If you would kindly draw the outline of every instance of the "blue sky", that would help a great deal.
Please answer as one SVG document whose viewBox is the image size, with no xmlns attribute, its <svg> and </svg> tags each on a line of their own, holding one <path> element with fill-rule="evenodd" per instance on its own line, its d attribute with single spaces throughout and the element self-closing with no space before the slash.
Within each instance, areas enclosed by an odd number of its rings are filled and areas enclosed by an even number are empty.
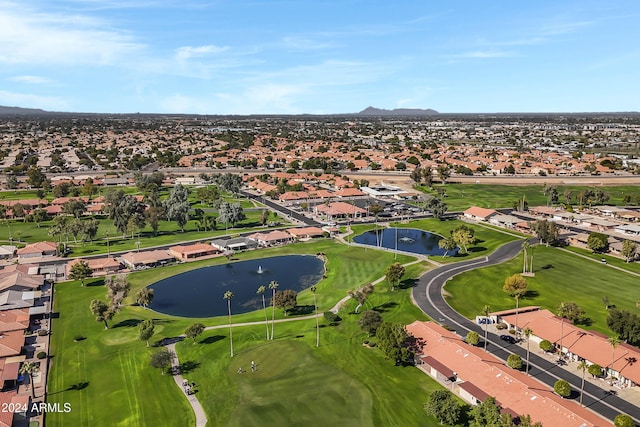
<svg viewBox="0 0 640 427">
<path fill-rule="evenodd" d="M 636 0 L 607 2 L 600 0 L 515 2 L 511 1 L 399 0 L 395 2 L 370 0 L 209 0 L 0 0 L 0 104 L 60 111 L 119 113 L 278 114 L 322 114 L 358 112 L 370 105 L 381 108 L 432 108 L 445 113 L 490 112 L 575 112 L 640 110 L 640 3 Z"/>
</svg>

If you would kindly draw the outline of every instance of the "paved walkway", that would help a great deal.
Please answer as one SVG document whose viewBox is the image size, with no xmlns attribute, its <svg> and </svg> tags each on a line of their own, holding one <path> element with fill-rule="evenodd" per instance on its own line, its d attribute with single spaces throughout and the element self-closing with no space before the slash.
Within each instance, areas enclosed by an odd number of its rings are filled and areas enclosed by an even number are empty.
<svg viewBox="0 0 640 427">
<path fill-rule="evenodd" d="M 195 394 L 187 395 L 185 392 L 185 395 L 193 409 L 196 419 L 196 427 L 202 427 L 206 426 L 207 420 L 205 413 L 202 407 Z M 172 369 L 179 373 L 174 375 L 174 380 L 179 388 L 184 391 L 183 387 L 183 383 L 186 381 L 180 373 L 178 368 L 180 364 L 175 349 L 175 341 L 165 346 L 176 355 L 172 363 Z"/>
</svg>

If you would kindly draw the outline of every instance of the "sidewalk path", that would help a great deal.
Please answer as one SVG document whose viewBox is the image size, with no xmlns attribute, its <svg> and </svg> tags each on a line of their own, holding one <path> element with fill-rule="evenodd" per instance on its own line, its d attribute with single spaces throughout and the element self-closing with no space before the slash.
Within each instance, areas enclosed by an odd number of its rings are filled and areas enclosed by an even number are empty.
<svg viewBox="0 0 640 427">
<path fill-rule="evenodd" d="M 185 396 L 188 400 L 194 412 L 196 419 L 196 427 L 205 427 L 207 423 L 207 419 L 204 411 L 202 407 L 195 394 L 187 395 L 185 393 Z M 183 388 L 183 384 L 184 378 L 179 372 L 178 368 L 180 364 L 175 349 L 175 342 L 171 342 L 173 343 L 166 345 L 167 349 L 172 352 L 176 355 L 172 363 L 172 369 L 177 369 L 175 370 L 179 373 L 173 376 L 177 386 L 184 392 Z"/>
</svg>

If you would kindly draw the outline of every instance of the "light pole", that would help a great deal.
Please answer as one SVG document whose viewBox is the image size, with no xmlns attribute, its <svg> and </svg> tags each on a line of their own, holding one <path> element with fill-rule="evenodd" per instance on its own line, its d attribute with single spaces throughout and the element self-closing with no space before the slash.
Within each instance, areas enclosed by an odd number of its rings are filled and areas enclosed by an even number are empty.
<svg viewBox="0 0 640 427">
<path fill-rule="evenodd" d="M 110 254 L 109 239 L 109 234 L 107 230 L 105 233 L 107 241 L 107 255 L 109 258 Z"/>
<path fill-rule="evenodd" d="M 137 252 L 139 253 L 140 247 L 140 234 L 138 231 L 138 239 L 136 243 L 137 248 Z"/>
</svg>

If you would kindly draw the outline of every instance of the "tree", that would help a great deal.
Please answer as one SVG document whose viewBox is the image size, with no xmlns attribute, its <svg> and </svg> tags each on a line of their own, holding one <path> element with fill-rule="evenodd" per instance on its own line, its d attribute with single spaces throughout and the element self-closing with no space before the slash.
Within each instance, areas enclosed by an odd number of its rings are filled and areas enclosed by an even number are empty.
<svg viewBox="0 0 640 427">
<path fill-rule="evenodd" d="M 432 187 L 433 181 L 433 172 L 431 167 L 429 166 L 428 166 L 422 169 L 422 175 L 424 180 L 425 186 L 430 187 Z"/>
<path fill-rule="evenodd" d="M 47 179 L 46 175 L 45 175 L 40 167 L 33 165 L 27 171 L 27 183 L 33 187 L 38 188 L 42 188 L 43 184 Z"/>
<path fill-rule="evenodd" d="M 227 300 L 228 306 L 229 330 L 230 328 L 230 356 L 233 357 L 233 352 L 232 331 L 231 310 L 230 302 L 234 295 L 232 291 L 227 290 L 224 294 L 223 299 Z"/>
<path fill-rule="evenodd" d="M 96 236 L 98 231 L 99 225 L 99 221 L 94 218 L 82 222 L 82 228 L 81 232 L 83 241 L 85 242 L 88 240 L 92 242 Z"/>
<path fill-rule="evenodd" d="M 557 203 L 559 198 L 559 194 L 557 188 L 553 186 L 549 186 L 545 183 L 543 187 L 543 193 L 547 198 L 547 207 L 548 205 Z"/>
<path fill-rule="evenodd" d="M 180 184 L 177 184 L 173 189 L 168 199 L 164 201 L 164 206 L 168 220 L 175 220 L 182 231 L 184 231 L 184 227 L 189 219 L 188 210 L 189 212 L 190 205 L 188 201 L 188 190 Z"/>
<path fill-rule="evenodd" d="M 164 215 L 165 214 L 163 206 L 150 206 L 145 212 L 144 216 L 146 222 L 152 229 L 155 235 L 157 236 L 159 227 L 159 222 Z"/>
<path fill-rule="evenodd" d="M 563 380 L 557 380 L 554 384 L 554 389 L 555 393 L 564 398 L 569 397 L 571 394 L 571 387 L 569 383 L 567 381 Z"/>
<path fill-rule="evenodd" d="M 424 405 L 424 409 L 426 413 L 438 419 L 441 425 L 445 423 L 452 426 L 458 422 L 461 414 L 461 408 L 452 393 L 446 390 L 436 390 L 429 395 L 429 399 Z"/>
<path fill-rule="evenodd" d="M 476 346 L 479 342 L 479 336 L 477 332 L 473 331 L 469 331 L 466 336 L 465 338 L 465 342 L 471 345 Z"/>
<path fill-rule="evenodd" d="M 378 339 L 378 346 L 388 359 L 389 358 L 394 361 L 395 365 L 406 363 L 413 358 L 413 353 L 409 347 L 409 337 L 404 326 L 400 323 L 390 324 L 392 323 L 383 322 L 376 331 L 376 335 Z"/>
<path fill-rule="evenodd" d="M 196 195 L 197 199 L 210 206 L 213 207 L 219 202 L 221 197 L 220 190 L 217 186 L 207 186 L 205 187 L 201 187 L 196 190 Z"/>
<path fill-rule="evenodd" d="M 90 177 L 85 180 L 85 181 L 82 188 L 82 193 L 85 195 L 90 199 L 91 199 L 92 195 L 96 193 L 97 189 L 91 177 Z"/>
<path fill-rule="evenodd" d="M 614 426 L 617 427 L 635 427 L 636 425 L 634 420 L 629 415 L 625 414 L 618 414 L 614 419 Z"/>
<path fill-rule="evenodd" d="M 147 287 L 145 287 L 141 289 L 136 293 L 136 303 L 137 303 L 142 306 L 146 309 L 151 303 L 153 299 L 154 295 L 154 289 Z"/>
<path fill-rule="evenodd" d="M 456 242 L 454 241 L 452 237 L 444 237 L 438 241 L 438 247 L 445 250 L 445 253 L 443 254 L 443 258 L 447 256 L 448 252 L 455 249 L 457 246 Z"/>
<path fill-rule="evenodd" d="M 242 183 L 242 176 L 229 173 L 225 174 L 221 175 L 216 179 L 217 183 L 223 191 L 229 192 L 235 194 L 239 193 Z"/>
<path fill-rule="evenodd" d="M 164 375 L 166 368 L 170 367 L 176 355 L 168 349 L 164 348 L 150 355 L 150 364 L 152 367 L 161 369 L 161 374 Z"/>
<path fill-rule="evenodd" d="M 139 339 L 146 342 L 146 346 L 149 347 L 149 339 L 153 336 L 154 332 L 154 326 L 153 319 L 147 319 L 139 324 Z"/>
<path fill-rule="evenodd" d="M 625 259 L 627 263 L 634 259 L 637 251 L 637 243 L 627 239 L 625 239 L 622 243 L 622 249 L 621 254 Z"/>
<path fill-rule="evenodd" d="M 577 365 L 577 369 L 582 371 L 580 398 L 579 402 L 582 406 L 583 400 L 584 387 L 585 375 L 585 371 L 587 370 L 588 366 L 587 362 L 583 360 Z"/>
<path fill-rule="evenodd" d="M 374 335 L 377 329 L 382 322 L 382 316 L 377 311 L 373 310 L 365 310 L 360 316 L 358 320 L 358 324 L 362 330 L 370 336 Z"/>
<path fill-rule="evenodd" d="M 310 289 L 313 295 L 314 301 L 314 314 L 316 321 L 316 347 L 319 347 L 320 338 L 319 323 L 318 315 L 317 310 L 317 306 L 316 293 L 317 289 L 315 285 L 310 287 Z"/>
<path fill-rule="evenodd" d="M 523 362 L 520 356 L 516 354 L 510 354 L 507 359 L 507 364 L 509 367 L 513 369 L 520 370 L 522 367 Z"/>
<path fill-rule="evenodd" d="M 71 268 L 69 274 L 69 278 L 73 280 L 81 280 L 81 286 L 84 286 L 84 280 L 92 275 L 93 271 L 89 266 L 86 261 L 82 260 L 74 264 Z"/>
<path fill-rule="evenodd" d="M 519 327 L 518 322 L 519 303 L 519 299 L 526 294 L 528 285 L 524 277 L 520 274 L 515 274 L 506 278 L 502 289 L 515 299 L 516 303 L 516 331 Z"/>
<path fill-rule="evenodd" d="M 273 301 L 275 307 L 283 309 L 283 313 L 286 317 L 289 311 L 297 307 L 297 291 L 290 289 L 286 289 L 284 290 L 275 292 L 275 295 Z"/>
<path fill-rule="evenodd" d="M 485 399 L 485 401 L 471 408 L 469 412 L 469 427 L 484 427 L 493 426 L 498 427 L 500 422 L 500 412 L 502 408 L 496 401 L 494 397 L 490 396 Z"/>
<path fill-rule="evenodd" d="M 73 217 L 78 218 L 84 214 L 87 210 L 86 205 L 81 199 L 72 199 L 62 204 L 62 212 L 65 214 L 75 216 Z"/>
<path fill-rule="evenodd" d="M 463 224 L 459 226 L 452 231 L 451 236 L 456 244 L 462 248 L 462 253 L 467 253 L 467 247 L 475 242 L 474 229 L 471 228 Z"/>
<path fill-rule="evenodd" d="M 602 376 L 602 367 L 599 365 L 594 363 L 588 366 L 588 371 L 592 376 L 594 378 Z"/>
<path fill-rule="evenodd" d="M 401 263 L 395 262 L 388 267 L 386 273 L 386 277 L 391 287 L 392 293 L 395 289 L 395 286 L 399 286 L 400 281 L 405 272 L 405 268 Z"/>
<path fill-rule="evenodd" d="M 138 214 L 144 217 L 145 209 L 145 205 L 137 200 L 134 196 L 125 194 L 123 190 L 118 190 L 114 191 L 111 191 L 105 195 L 105 199 L 104 210 L 108 217 L 113 220 L 114 225 L 123 236 L 126 235 L 129 218 L 135 214 Z"/>
<path fill-rule="evenodd" d="M 269 284 L 269 289 L 273 290 L 272 291 L 271 306 L 272 304 L 272 314 L 271 331 L 271 335 L 270 339 L 272 340 L 274 339 L 274 335 L 275 313 L 275 298 L 276 290 L 279 286 L 278 282 L 272 280 Z"/>
<path fill-rule="evenodd" d="M 527 327 L 523 329 L 523 333 L 525 336 L 527 340 L 527 348 L 526 363 L 525 372 L 528 376 L 529 366 L 530 345 L 530 338 L 533 333 L 532 329 L 531 329 Z"/>
<path fill-rule="evenodd" d="M 100 300 L 95 299 L 90 302 L 90 309 L 92 313 L 95 317 L 97 322 L 103 322 L 105 326 L 105 329 L 108 329 L 108 321 L 112 319 L 114 314 L 109 307 L 105 302 Z"/>
<path fill-rule="evenodd" d="M 196 342 L 196 338 L 204 332 L 205 328 L 205 326 L 201 323 L 194 323 L 187 327 L 184 332 L 185 336 L 192 339 L 194 345 Z"/>
<path fill-rule="evenodd" d="M 593 253 L 598 253 L 607 252 L 609 247 L 608 240 L 607 236 L 601 233 L 593 232 L 588 235 L 587 245 L 589 249 L 593 251 Z"/>
<path fill-rule="evenodd" d="M 257 289 L 257 294 L 261 295 L 264 314 L 265 318 L 266 334 L 266 339 L 269 340 L 269 325 L 267 315 L 266 307 L 266 303 L 264 294 L 266 290 L 266 286 L 262 285 Z"/>
<path fill-rule="evenodd" d="M 483 307 L 482 314 L 483 314 L 485 318 L 484 335 L 484 347 L 485 353 L 487 350 L 487 340 L 488 342 L 487 336 L 489 319 L 489 315 L 491 312 L 491 308 L 488 304 Z"/>
<path fill-rule="evenodd" d="M 569 319 L 572 323 L 577 324 L 583 324 L 587 320 L 585 316 L 585 310 L 583 309 L 574 302 L 565 302 L 563 313 L 563 317 Z"/>
<path fill-rule="evenodd" d="M 31 389 L 32 400 L 36 399 L 35 398 L 35 392 L 34 375 L 39 371 L 40 367 L 40 363 L 35 361 L 24 361 L 20 368 L 19 373 L 23 375 L 26 374 L 29 376 Z"/>
<path fill-rule="evenodd" d="M 450 171 L 449 165 L 445 164 L 441 164 L 443 165 L 438 166 L 437 171 L 438 176 L 443 185 L 447 182 L 446 181 L 449 177 L 451 172 Z"/>
<path fill-rule="evenodd" d="M 410 177 L 416 184 L 420 184 L 422 180 L 423 176 L 422 174 L 422 170 L 420 166 L 416 166 L 410 173 Z"/>
<path fill-rule="evenodd" d="M 36 222 L 38 228 L 40 228 L 42 222 L 48 220 L 49 216 L 47 212 L 43 209 L 38 208 L 33 211 L 32 214 L 33 221 Z"/>
<path fill-rule="evenodd" d="M 356 291 L 351 291 L 351 290 L 347 292 L 350 297 L 356 300 L 358 304 L 355 309 L 355 313 L 358 313 L 360 308 L 365 304 L 370 294 L 374 293 L 374 287 L 372 283 L 368 283 L 362 287 L 355 290 Z"/>
<path fill-rule="evenodd" d="M 425 204 L 425 209 L 431 211 L 433 217 L 439 220 L 443 219 L 447 211 L 447 205 L 444 201 L 437 197 L 429 198 Z"/>
<path fill-rule="evenodd" d="M 554 243 L 558 240 L 559 232 L 557 225 L 553 221 L 541 220 L 537 220 L 530 224 L 531 229 L 535 232 L 536 236 L 544 243 L 548 246 Z"/>
<path fill-rule="evenodd" d="M 610 368 L 610 374 L 611 378 L 613 376 L 615 359 L 615 352 L 621 341 L 619 338 L 614 336 L 615 337 L 609 337 L 608 340 L 612 348 L 612 360 Z"/>
<path fill-rule="evenodd" d="M 116 276 L 113 276 L 107 280 L 105 278 L 105 285 L 108 291 L 107 293 L 107 297 L 110 301 L 110 310 L 115 314 L 120 310 L 122 302 L 127 295 L 130 288 L 130 284 L 128 282 L 127 275 L 120 275 Z"/>
</svg>

